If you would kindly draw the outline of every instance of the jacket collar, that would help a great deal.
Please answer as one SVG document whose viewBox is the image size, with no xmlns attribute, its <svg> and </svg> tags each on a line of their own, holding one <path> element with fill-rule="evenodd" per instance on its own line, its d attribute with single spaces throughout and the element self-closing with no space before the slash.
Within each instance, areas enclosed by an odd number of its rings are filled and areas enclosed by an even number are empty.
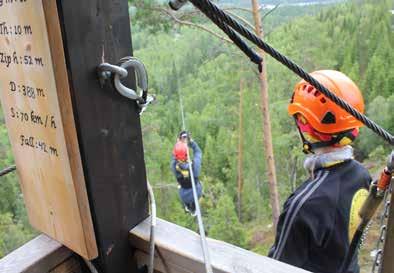
<svg viewBox="0 0 394 273">
<path fill-rule="evenodd" d="M 330 167 L 339 164 L 343 162 L 354 158 L 353 153 L 353 149 L 350 145 L 338 148 L 331 148 L 328 150 L 316 151 L 316 154 L 311 155 L 307 156 L 304 162 L 304 167 L 307 171 L 312 172 L 317 169 Z"/>
</svg>

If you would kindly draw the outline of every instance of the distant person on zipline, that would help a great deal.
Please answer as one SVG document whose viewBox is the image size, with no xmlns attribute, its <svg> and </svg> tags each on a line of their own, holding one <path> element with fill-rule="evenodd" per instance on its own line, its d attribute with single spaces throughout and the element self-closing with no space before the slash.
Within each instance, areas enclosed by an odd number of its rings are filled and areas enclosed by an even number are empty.
<svg viewBox="0 0 394 273">
<path fill-rule="evenodd" d="M 171 168 L 180 186 L 179 191 L 179 195 L 181 199 L 186 211 L 191 213 L 192 216 L 195 216 L 196 210 L 193 195 L 191 176 L 189 168 L 189 164 L 187 158 L 188 146 L 192 149 L 193 153 L 193 157 L 191 159 L 192 165 L 192 169 L 198 198 L 202 197 L 202 187 L 200 182 L 198 178 L 200 174 L 201 168 L 202 154 L 201 150 L 196 142 L 191 139 L 188 132 L 182 131 L 179 136 L 173 150 L 173 154 L 171 162 Z"/>
<path fill-rule="evenodd" d="M 303 166 L 311 176 L 297 188 L 289 197 L 284 204 L 282 213 L 279 218 L 275 242 L 269 252 L 269 257 L 304 269 L 312 272 L 325 273 L 341 273 L 341 267 L 356 229 L 360 221 L 358 213 L 367 196 L 371 178 L 367 170 L 358 162 L 354 159 L 353 150 L 350 145 L 359 134 L 359 129 L 363 124 L 322 94 L 306 81 L 300 81 L 296 86 L 288 110 L 289 114 L 293 117 L 303 143 L 303 151 L 308 154 Z M 364 102 L 361 92 L 353 81 L 339 71 L 324 70 L 311 73 L 311 75 L 327 88 L 360 112 L 364 113 Z M 357 254 L 353 259 L 345 273 L 359 273 L 359 268 Z"/>
</svg>

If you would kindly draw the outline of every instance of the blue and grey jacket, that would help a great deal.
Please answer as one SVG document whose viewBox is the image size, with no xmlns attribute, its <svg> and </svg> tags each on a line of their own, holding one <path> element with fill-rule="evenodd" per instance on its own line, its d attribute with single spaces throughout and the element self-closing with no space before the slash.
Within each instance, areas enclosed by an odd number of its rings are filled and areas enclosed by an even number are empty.
<svg viewBox="0 0 394 273">
<path fill-rule="evenodd" d="M 351 158 L 341 161 L 324 168 L 320 163 L 313 168 L 314 175 L 303 183 L 285 202 L 278 222 L 275 242 L 270 251 L 268 256 L 280 261 L 314 272 L 323 273 L 339 273 L 355 230 L 359 223 L 358 212 L 368 193 L 371 178 L 367 170 L 359 163 Z M 356 255 L 346 273 L 359 273 L 359 268 Z"/>
<path fill-rule="evenodd" d="M 177 162 L 173 155 L 172 157 L 171 164 L 171 169 L 174 174 L 176 177 L 179 184 L 180 184 L 182 188 L 187 188 L 187 189 L 192 187 L 190 177 L 186 178 L 178 171 L 175 169 L 178 163 L 178 167 L 182 169 L 187 170 L 189 169 L 189 164 L 186 162 Z M 196 142 L 192 141 L 189 144 L 189 146 L 193 151 L 192 167 L 195 181 L 198 182 L 198 178 L 200 174 L 201 170 L 202 154 L 202 152 L 200 148 Z"/>
</svg>

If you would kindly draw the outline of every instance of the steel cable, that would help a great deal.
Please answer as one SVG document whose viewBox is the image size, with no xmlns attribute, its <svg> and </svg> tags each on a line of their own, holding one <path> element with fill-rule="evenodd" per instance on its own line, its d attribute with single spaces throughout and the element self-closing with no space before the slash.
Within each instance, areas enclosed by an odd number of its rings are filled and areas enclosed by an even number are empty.
<svg viewBox="0 0 394 273">
<path fill-rule="evenodd" d="M 187 160 L 189 167 L 189 171 L 191 180 L 193 196 L 197 218 L 199 230 L 201 241 L 201 245 L 203 253 L 204 258 L 205 272 L 208 273 L 213 273 L 212 266 L 208 246 L 206 239 L 205 230 L 200 208 L 197 192 L 196 183 L 194 177 L 192 162 L 190 156 L 189 149 L 187 149 Z M 181 114 L 182 124 L 182 130 L 185 131 L 186 129 L 186 125 L 182 98 L 180 93 L 178 90 Z"/>
<path fill-rule="evenodd" d="M 294 62 L 276 50 L 247 29 L 209 0 L 190 0 L 194 6 L 198 8 L 220 28 L 223 30 L 229 26 L 240 34 L 263 50 L 272 57 L 284 65 L 297 75 L 312 85 L 335 103 L 364 124 L 374 132 L 385 140 L 391 145 L 394 145 L 394 137 L 387 131 L 363 114 L 359 112 L 349 104 L 337 96 L 325 87 Z"/>
<path fill-rule="evenodd" d="M 211 19 L 223 32 L 227 33 L 226 34 L 243 53 L 254 63 L 258 65 L 258 68 L 261 73 L 263 59 L 241 39 L 241 37 L 231 28 L 228 25 L 220 23 L 220 18 L 217 17 L 215 13 L 210 12 L 206 14 L 210 20 Z"/>
</svg>

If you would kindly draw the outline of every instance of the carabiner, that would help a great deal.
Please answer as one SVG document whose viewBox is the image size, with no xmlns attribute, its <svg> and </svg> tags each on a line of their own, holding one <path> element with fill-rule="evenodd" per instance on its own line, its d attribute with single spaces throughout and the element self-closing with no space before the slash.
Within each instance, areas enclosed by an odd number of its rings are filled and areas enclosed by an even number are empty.
<svg viewBox="0 0 394 273">
<path fill-rule="evenodd" d="M 147 99 L 148 85 L 148 78 L 147 73 L 145 67 L 141 61 L 134 57 L 125 57 L 120 60 L 119 66 L 124 69 L 133 68 L 136 74 L 137 83 L 137 87 L 142 88 L 142 92 L 143 93 L 139 94 L 134 90 L 123 85 L 121 81 L 121 75 L 115 72 L 114 79 L 114 85 L 117 91 L 122 95 L 128 98 L 135 100 L 140 104 L 145 104 Z"/>
</svg>

